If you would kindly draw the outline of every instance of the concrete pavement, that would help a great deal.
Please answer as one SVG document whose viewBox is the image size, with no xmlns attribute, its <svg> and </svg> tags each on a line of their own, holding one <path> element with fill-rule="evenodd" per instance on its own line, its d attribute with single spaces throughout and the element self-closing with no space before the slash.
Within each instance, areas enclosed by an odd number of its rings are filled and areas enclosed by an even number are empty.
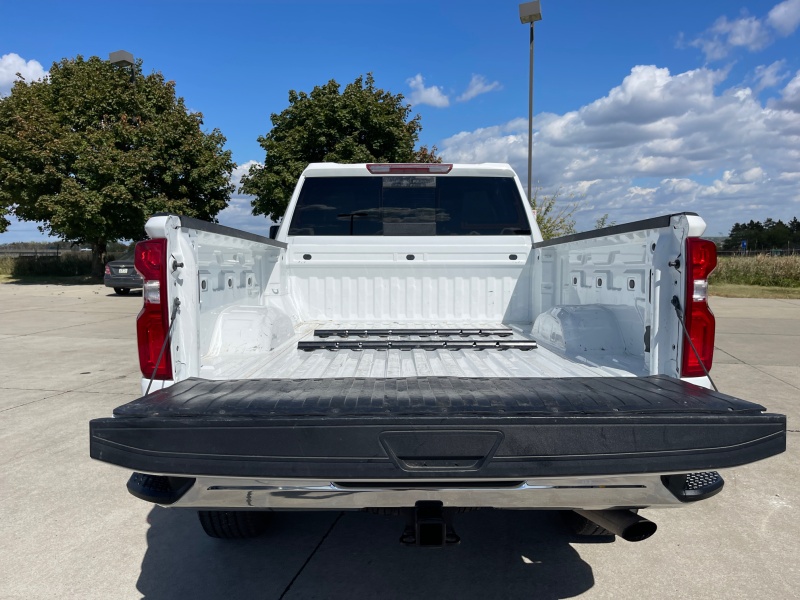
<svg viewBox="0 0 800 600">
<path fill-rule="evenodd" d="M 716 361 L 712 373 L 721 390 L 789 415 L 788 452 L 763 462 L 725 472 L 726 490 L 711 500 L 679 510 L 644 511 L 660 525 L 657 535 L 642 543 L 583 541 L 567 536 L 558 519 L 549 513 L 482 511 L 461 516 L 456 523 L 463 544 L 442 551 L 404 548 L 396 542 L 403 526 L 398 519 L 358 513 L 275 513 L 269 535 L 244 542 L 224 542 L 205 537 L 193 513 L 155 507 L 129 496 L 124 487 L 129 473 L 88 459 L 88 421 L 139 395 L 134 317 L 141 304 L 141 296 L 120 297 L 100 286 L 0 285 L 0 537 L 0 598 L 276 598 L 429 597 L 452 598 L 794 598 L 800 596 L 800 449 L 800 300 L 711 299 L 718 325 Z"/>
</svg>

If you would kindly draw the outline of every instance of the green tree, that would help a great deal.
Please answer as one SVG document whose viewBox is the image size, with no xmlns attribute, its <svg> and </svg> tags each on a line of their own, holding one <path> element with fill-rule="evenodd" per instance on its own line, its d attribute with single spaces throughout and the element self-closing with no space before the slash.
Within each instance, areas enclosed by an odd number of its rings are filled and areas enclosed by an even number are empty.
<svg viewBox="0 0 800 600">
<path fill-rule="evenodd" d="M 313 89 L 310 94 L 289 90 L 289 106 L 280 113 L 271 115 L 272 129 L 257 140 L 266 153 L 264 165 L 254 165 L 242 179 L 241 192 L 255 196 L 252 205 L 254 214 L 262 214 L 276 220 L 283 215 L 299 177 L 309 163 L 318 162 L 358 163 L 367 162 L 442 162 L 436 155 L 436 147 L 415 149 L 421 127 L 419 114 L 411 118 L 411 107 L 403 102 L 402 94 L 395 95 L 376 87 L 371 73 L 357 78 L 340 92 L 340 85 L 334 80 Z"/>
<path fill-rule="evenodd" d="M 230 152 L 223 149 L 225 138 L 217 129 L 204 133 L 202 114 L 188 111 L 182 98 L 176 96 L 174 82 L 166 82 L 160 73 L 143 75 L 140 62 L 129 68 L 116 66 L 95 56 L 85 60 L 80 56 L 53 64 L 45 81 L 16 81 L 10 95 L 0 99 L 0 207 L 7 207 L 20 220 L 41 222 L 40 230 L 69 242 L 92 244 L 93 272 L 100 275 L 108 242 L 124 239 L 138 239 L 143 235 L 146 218 L 162 210 L 212 220 L 227 204 L 233 187 L 228 180 L 234 166 Z"/>
<path fill-rule="evenodd" d="M 594 229 L 601 229 L 606 227 L 610 227 L 616 225 L 616 221 L 610 220 L 608 215 L 610 214 L 606 213 L 598 218 L 595 222 Z"/>
<path fill-rule="evenodd" d="M 539 189 L 535 189 L 530 203 L 536 217 L 537 224 L 545 240 L 571 234 L 576 233 L 576 221 L 573 214 L 580 208 L 580 203 L 570 196 L 565 202 L 560 189 L 550 196 L 539 196 Z"/>
<path fill-rule="evenodd" d="M 7 218 L 7 216 L 10 212 L 9 207 L 7 206 L 0 205 L 0 233 L 5 232 L 10 224 L 10 222 Z"/>
<path fill-rule="evenodd" d="M 781 220 L 776 221 L 769 217 L 763 222 L 751 220 L 747 223 L 735 223 L 732 227 L 728 237 L 723 243 L 723 250 L 742 250 L 742 241 L 746 242 L 747 251 L 756 251 L 776 249 L 784 249 L 800 244 L 800 223 L 795 216 L 791 221 L 785 223 Z"/>
</svg>

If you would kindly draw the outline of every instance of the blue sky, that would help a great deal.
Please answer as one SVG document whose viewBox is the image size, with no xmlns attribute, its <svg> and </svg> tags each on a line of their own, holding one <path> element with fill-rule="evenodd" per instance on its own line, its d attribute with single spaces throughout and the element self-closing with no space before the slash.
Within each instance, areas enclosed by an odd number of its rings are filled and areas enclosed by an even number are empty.
<svg viewBox="0 0 800 600">
<path fill-rule="evenodd" d="M 708 236 L 728 231 L 733 222 L 800 215 L 800 0 L 746 1 L 598 2 L 594 0 L 542 0 L 543 20 L 536 25 L 534 176 L 545 194 L 557 190 L 580 199 L 579 228 L 588 229 L 603 212 L 618 222 L 685 210 L 697 211 L 709 222 Z M 286 108 L 288 89 L 307 90 L 332 78 L 343 84 L 371 70 L 379 87 L 404 95 L 422 117 L 421 143 L 437 145 L 446 161 L 508 161 L 526 180 L 528 29 L 519 23 L 517 2 L 352 1 L 322 2 L 260 1 L 204 2 L 174 1 L 123 3 L 39 2 L 34 12 L 28 2 L 0 2 L 0 94 L 7 94 L 16 71 L 35 78 L 54 61 L 79 54 L 106 57 L 110 51 L 124 48 L 143 60 L 145 71 L 159 70 L 176 83 L 189 108 L 204 113 L 206 127 L 223 130 L 240 172 L 252 161 L 264 160 L 256 139 L 270 129 L 269 114 Z M 237 195 L 220 217 L 222 223 L 258 231 L 266 229 L 265 219 L 248 216 L 249 200 Z M 42 238 L 32 223 L 16 223 L 0 237 L 0 243 Z"/>
</svg>

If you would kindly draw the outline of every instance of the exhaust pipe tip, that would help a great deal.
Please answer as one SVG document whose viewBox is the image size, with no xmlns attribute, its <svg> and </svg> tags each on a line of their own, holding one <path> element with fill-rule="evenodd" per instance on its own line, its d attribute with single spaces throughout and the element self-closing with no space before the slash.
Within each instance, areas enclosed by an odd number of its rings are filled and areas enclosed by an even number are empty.
<svg viewBox="0 0 800 600">
<path fill-rule="evenodd" d="M 657 524 L 630 510 L 603 510 L 599 511 L 583 510 L 575 510 L 576 513 L 609 531 L 615 535 L 629 542 L 636 542 L 645 540 L 652 536 L 657 530 Z"/>
<path fill-rule="evenodd" d="M 636 542 L 645 540 L 652 536 L 657 530 L 657 524 L 642 517 L 642 520 L 625 528 L 620 536 L 625 540 L 631 542 Z"/>
</svg>

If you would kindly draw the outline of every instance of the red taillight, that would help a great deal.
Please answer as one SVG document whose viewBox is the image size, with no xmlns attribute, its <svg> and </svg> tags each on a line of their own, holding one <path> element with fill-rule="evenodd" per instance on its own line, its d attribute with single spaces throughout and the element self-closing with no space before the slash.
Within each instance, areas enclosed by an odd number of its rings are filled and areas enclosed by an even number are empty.
<svg viewBox="0 0 800 600">
<path fill-rule="evenodd" d="M 437 163 L 389 163 L 387 164 L 367 164 L 366 166 L 370 173 L 377 174 L 447 174 L 453 168 L 453 164 Z"/>
<path fill-rule="evenodd" d="M 137 333 L 140 367 L 143 375 L 149 379 L 152 375 L 169 329 L 169 311 L 166 276 L 167 272 L 167 239 L 155 239 L 136 243 L 134 266 L 144 280 L 143 287 L 144 305 L 137 318 Z M 155 373 L 155 379 L 164 380 L 172 379 L 171 355 L 167 347 Z"/>
<path fill-rule="evenodd" d="M 160 278 L 166 276 L 166 239 L 154 239 L 140 242 L 137 243 L 135 249 L 135 267 L 144 280 L 160 280 Z"/>
<path fill-rule="evenodd" d="M 107 275 L 111 275 L 112 274 L 111 271 L 109 264 L 106 264 L 104 273 Z"/>
<path fill-rule="evenodd" d="M 713 242 L 697 238 L 688 238 L 686 242 L 686 290 L 684 304 L 684 315 L 686 328 L 700 358 L 702 364 L 683 335 L 681 376 L 686 377 L 697 377 L 705 375 L 705 370 L 710 370 L 712 366 L 715 332 L 715 318 L 707 303 L 708 277 L 717 265 L 716 247 Z"/>
</svg>

